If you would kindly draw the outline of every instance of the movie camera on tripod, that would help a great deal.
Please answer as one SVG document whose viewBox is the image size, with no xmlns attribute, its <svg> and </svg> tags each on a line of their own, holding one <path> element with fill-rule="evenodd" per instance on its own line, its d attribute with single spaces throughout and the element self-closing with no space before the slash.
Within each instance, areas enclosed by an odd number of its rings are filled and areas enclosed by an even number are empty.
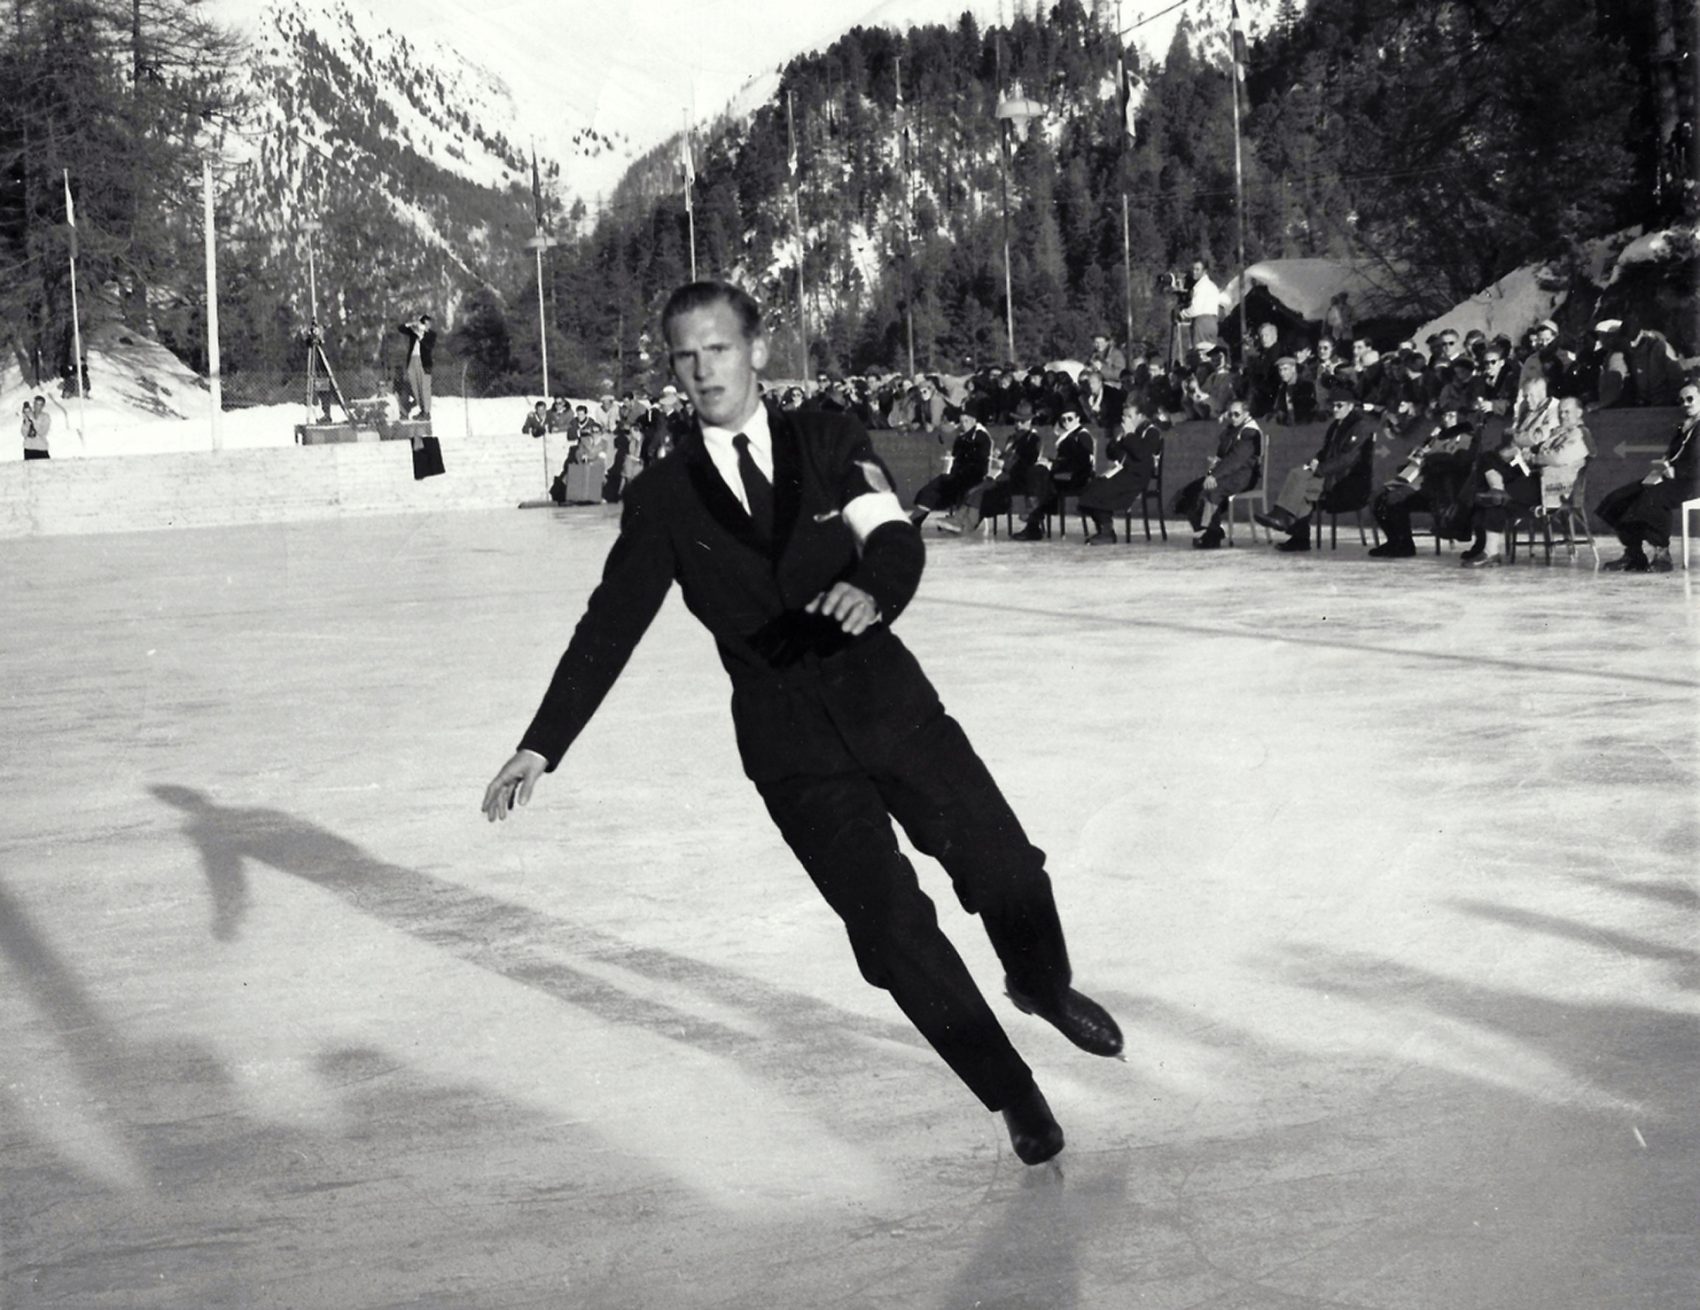
<svg viewBox="0 0 1700 1310">
<path fill-rule="evenodd" d="M 353 424 L 355 420 L 333 371 L 324 348 L 324 331 L 314 317 L 304 326 L 297 330 L 297 338 L 307 351 L 307 405 L 310 415 L 316 407 L 320 412 L 322 424 L 334 423 L 331 411 L 332 398 L 341 406 L 347 423 Z"/>
</svg>

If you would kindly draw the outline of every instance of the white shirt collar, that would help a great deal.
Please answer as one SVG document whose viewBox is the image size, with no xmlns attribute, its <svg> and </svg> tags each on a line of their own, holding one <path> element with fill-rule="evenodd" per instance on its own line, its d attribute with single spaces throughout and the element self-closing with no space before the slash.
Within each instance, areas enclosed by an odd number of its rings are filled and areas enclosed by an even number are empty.
<svg viewBox="0 0 1700 1310">
<path fill-rule="evenodd" d="M 738 453 L 732 441 L 740 433 L 747 437 L 752 460 L 771 483 L 774 479 L 772 440 L 768 411 L 764 403 L 758 402 L 755 412 L 741 429 L 733 429 L 701 424 L 701 429 L 707 453 L 728 488 L 747 511 L 749 507 L 745 498 L 742 477 L 738 469 Z"/>
</svg>

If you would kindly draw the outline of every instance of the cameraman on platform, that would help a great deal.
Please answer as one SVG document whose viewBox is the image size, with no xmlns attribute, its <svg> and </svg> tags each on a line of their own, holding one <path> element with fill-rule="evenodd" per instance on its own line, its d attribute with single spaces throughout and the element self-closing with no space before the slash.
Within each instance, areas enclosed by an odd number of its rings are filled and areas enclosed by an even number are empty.
<svg viewBox="0 0 1700 1310">
<path fill-rule="evenodd" d="M 1181 362 L 1190 359 L 1199 346 L 1213 344 L 1218 340 L 1218 321 L 1221 304 L 1221 291 L 1209 276 L 1205 262 L 1202 258 L 1193 260 L 1188 278 L 1183 285 L 1185 300 L 1175 311 L 1176 323 L 1188 330 L 1176 332 L 1176 359 L 1170 362 Z"/>
</svg>

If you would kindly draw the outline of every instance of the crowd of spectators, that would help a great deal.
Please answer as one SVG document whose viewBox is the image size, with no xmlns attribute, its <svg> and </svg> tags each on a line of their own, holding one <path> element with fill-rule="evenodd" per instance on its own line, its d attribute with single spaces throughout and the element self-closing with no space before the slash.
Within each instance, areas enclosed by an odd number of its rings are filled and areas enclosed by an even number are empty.
<svg viewBox="0 0 1700 1310">
<path fill-rule="evenodd" d="M 1268 428 L 1327 423 L 1315 453 L 1289 474 L 1258 520 L 1286 537 L 1282 551 L 1309 550 L 1315 514 L 1369 511 L 1384 539 L 1370 554 L 1382 560 L 1415 556 L 1411 516 L 1431 514 L 1436 534 L 1468 543 L 1463 562 L 1480 568 L 1503 562 L 1505 533 L 1519 521 L 1567 508 L 1579 474 L 1595 451 L 1586 416 L 1614 406 L 1688 404 L 1682 364 L 1661 334 L 1602 320 L 1585 343 L 1566 343 L 1554 321 L 1539 321 L 1521 340 L 1450 328 L 1387 348 L 1353 328 L 1349 302 L 1336 296 L 1319 337 L 1272 322 L 1257 324 L 1236 359 L 1207 309 L 1219 296 L 1202 265 L 1195 265 L 1177 307 L 1175 336 L 1165 345 L 1123 350 L 1100 332 L 1082 362 L 980 368 L 965 376 L 821 373 L 812 386 L 781 384 L 768 393 L 776 408 L 847 412 L 869 429 L 931 435 L 940 448 L 939 473 L 915 493 L 913 518 L 947 532 L 966 532 L 1025 498 L 1026 516 L 1016 540 L 1045 540 L 1048 520 L 1068 496 L 1093 525 L 1090 544 L 1116 541 L 1112 518 L 1140 502 L 1162 459 L 1163 435 L 1183 419 L 1216 421 L 1220 439 L 1202 471 L 1182 486 L 1171 508 L 1191 521 L 1197 549 L 1219 547 L 1229 499 L 1261 485 Z M 597 405 L 538 402 L 523 424 L 526 434 L 565 433 L 570 448 L 552 494 L 557 500 L 618 499 L 624 483 L 670 450 L 692 423 L 687 402 L 669 385 L 658 397 L 602 395 Z M 1619 514 L 1627 569 L 1669 568 L 1668 535 L 1655 509 L 1694 481 L 1693 421 L 1687 421 L 1636 496 L 1608 496 L 1600 515 Z M 1378 486 L 1373 458 L 1376 441 L 1414 442 L 1394 476 Z M 1000 445 L 988 429 L 1011 429 Z"/>
</svg>

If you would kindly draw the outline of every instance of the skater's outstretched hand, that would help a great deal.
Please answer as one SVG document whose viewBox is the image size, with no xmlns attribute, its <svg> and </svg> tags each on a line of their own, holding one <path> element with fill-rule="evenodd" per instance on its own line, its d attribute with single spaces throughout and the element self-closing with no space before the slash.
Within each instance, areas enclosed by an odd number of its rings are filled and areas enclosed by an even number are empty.
<svg viewBox="0 0 1700 1310">
<path fill-rule="evenodd" d="M 483 800 L 482 808 L 488 821 L 505 820 L 516 805 L 528 804 L 536 783 L 546 770 L 546 762 L 543 757 L 529 750 L 520 750 L 515 753 L 498 771 L 487 787 Z"/>
</svg>

